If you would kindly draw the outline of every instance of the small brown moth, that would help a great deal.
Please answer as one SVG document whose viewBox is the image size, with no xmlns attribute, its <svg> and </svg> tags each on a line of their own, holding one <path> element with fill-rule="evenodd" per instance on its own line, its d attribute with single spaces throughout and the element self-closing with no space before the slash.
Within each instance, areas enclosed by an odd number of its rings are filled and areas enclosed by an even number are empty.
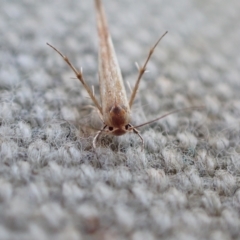
<svg viewBox="0 0 240 240">
<path fill-rule="evenodd" d="M 101 100 L 101 104 L 99 104 L 92 91 L 85 81 L 83 77 L 82 71 L 78 71 L 71 63 L 67 57 L 63 55 L 60 51 L 48 43 L 46 44 L 48 45 L 61 55 L 61 56 L 74 72 L 76 76 L 84 86 L 98 111 L 99 111 L 103 124 L 103 128 L 97 132 L 93 140 L 93 147 L 96 148 L 96 143 L 98 138 L 102 132 L 109 133 L 116 136 L 119 136 L 132 131 L 138 135 L 142 142 L 142 148 L 144 145 L 144 141 L 137 128 L 147 125 L 176 112 L 188 110 L 195 108 L 201 108 L 199 107 L 193 107 L 175 110 L 153 120 L 134 127 L 130 124 L 131 112 L 131 108 L 137 93 L 140 81 L 146 69 L 147 64 L 151 57 L 156 47 L 161 40 L 168 32 L 164 33 L 150 50 L 147 58 L 143 66 L 139 68 L 138 77 L 130 97 L 128 101 L 125 88 L 123 82 L 121 72 L 116 56 L 111 37 L 108 28 L 105 13 L 100 0 L 95 0 L 95 4 L 97 16 L 97 24 L 99 40 L 99 79 Z"/>
</svg>

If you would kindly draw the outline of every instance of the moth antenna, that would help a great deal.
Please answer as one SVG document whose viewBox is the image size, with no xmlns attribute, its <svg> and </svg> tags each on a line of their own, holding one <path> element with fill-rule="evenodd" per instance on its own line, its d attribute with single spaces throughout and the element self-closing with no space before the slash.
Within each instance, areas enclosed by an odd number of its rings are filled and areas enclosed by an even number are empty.
<svg viewBox="0 0 240 240">
<path fill-rule="evenodd" d="M 129 130 L 132 130 L 143 126 L 146 125 L 150 124 L 168 116 L 172 114 L 184 111 L 187 111 L 196 109 L 200 109 L 200 110 L 205 108 L 205 106 L 198 106 L 194 107 L 189 107 L 180 109 L 174 110 L 163 115 L 157 118 L 147 122 L 141 124 L 136 126 L 130 127 Z"/>
<path fill-rule="evenodd" d="M 100 105 L 94 95 L 89 87 L 86 83 L 83 77 L 82 72 L 82 68 L 79 73 L 79 71 L 77 71 L 77 70 L 72 64 L 69 60 L 68 57 L 64 56 L 59 50 L 50 44 L 49 43 L 45 43 L 57 52 L 69 66 L 74 72 L 77 78 L 78 79 L 79 79 L 81 83 L 82 83 L 84 87 L 87 91 L 90 97 L 94 103 L 101 113 L 102 113 L 102 109 Z"/>
<path fill-rule="evenodd" d="M 92 86 L 92 90 L 93 96 L 95 96 L 95 92 L 93 84 Z"/>
<path fill-rule="evenodd" d="M 168 32 L 166 31 L 158 40 L 155 44 L 150 50 L 147 58 L 143 66 L 144 67 L 139 68 L 139 72 L 138 77 L 136 82 L 132 93 L 130 98 L 129 103 L 130 109 L 132 105 L 136 95 L 139 85 L 141 79 L 146 69 L 146 67 L 156 47 L 161 40 Z"/>
</svg>

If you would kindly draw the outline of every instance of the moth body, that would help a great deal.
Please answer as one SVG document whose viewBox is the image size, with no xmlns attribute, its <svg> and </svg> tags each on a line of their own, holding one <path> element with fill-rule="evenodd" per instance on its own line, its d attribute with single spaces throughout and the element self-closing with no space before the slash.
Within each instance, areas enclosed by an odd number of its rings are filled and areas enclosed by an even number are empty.
<svg viewBox="0 0 240 240">
<path fill-rule="evenodd" d="M 104 124 L 106 125 L 106 129 L 114 135 L 118 136 L 123 134 L 127 132 L 127 128 L 130 121 L 130 108 L 122 78 L 121 72 L 111 38 L 108 28 L 106 19 L 104 11 L 100 1 L 99 0 L 95 0 L 95 3 L 97 15 L 97 25 L 99 40 L 99 65 L 98 69 L 99 77 L 100 89 L 101 101 Z"/>
<path fill-rule="evenodd" d="M 137 128 L 154 122 L 173 113 L 185 110 L 189 110 L 197 107 L 187 108 L 173 111 L 155 119 L 137 126 L 133 126 L 130 124 L 131 118 L 131 108 L 135 98 L 139 85 L 141 79 L 146 70 L 146 66 L 159 42 L 168 32 L 164 33 L 150 50 L 147 58 L 143 66 L 139 68 L 138 76 L 129 100 L 128 100 L 122 78 L 122 76 L 113 45 L 111 37 L 109 32 L 105 15 L 101 2 L 101 0 L 95 0 L 96 13 L 97 17 L 97 24 L 99 43 L 99 50 L 98 57 L 99 63 L 98 67 L 101 104 L 99 103 L 91 89 L 85 81 L 83 77 L 82 71 L 78 71 L 71 63 L 68 58 L 61 53 L 58 49 L 48 43 L 46 44 L 48 45 L 61 55 L 61 56 L 74 72 L 76 76 L 85 88 L 100 114 L 103 121 L 103 125 L 102 129 L 98 131 L 93 140 L 93 147 L 95 148 L 98 137 L 102 132 L 109 133 L 116 136 L 119 136 L 132 131 L 138 135 L 142 142 L 142 149 L 144 144 L 143 139 L 139 133 Z"/>
</svg>

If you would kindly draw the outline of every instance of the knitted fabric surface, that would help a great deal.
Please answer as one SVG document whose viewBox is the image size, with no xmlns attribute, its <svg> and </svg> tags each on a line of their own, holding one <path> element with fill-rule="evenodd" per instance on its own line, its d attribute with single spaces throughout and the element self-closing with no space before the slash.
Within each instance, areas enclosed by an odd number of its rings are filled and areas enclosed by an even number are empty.
<svg viewBox="0 0 240 240">
<path fill-rule="evenodd" d="M 32 239 L 36 240 L 53 239 L 131 239 L 135 240 L 168 239 L 240 239 L 240 133 L 239 129 L 240 113 L 240 33 L 239 29 L 240 15 L 240 0 L 201 1 L 181 0 L 118 1 L 102 0 L 128 96 L 137 78 L 138 72 L 135 61 L 141 66 L 147 58 L 149 50 L 164 32 L 169 31 L 156 48 L 141 82 L 132 110 L 132 124 L 136 126 L 176 109 L 204 105 L 206 109 L 180 112 L 139 129 L 145 142 L 145 148 L 141 152 L 141 142 L 137 135 L 132 133 L 117 137 L 102 134 L 97 142 L 97 150 L 92 149 L 92 141 L 95 133 L 101 126 L 101 121 L 86 91 L 69 67 L 57 53 L 47 46 L 46 41 L 58 48 L 79 70 L 82 66 L 85 81 L 94 88 L 95 95 L 99 100 L 98 65 L 98 43 L 95 16 L 94 1 L 82 1 L 78 0 L 58 1 L 3 0 L 0 4 L 0 51 L 1 55 L 0 66 L 0 239 L 7 240 Z"/>
</svg>

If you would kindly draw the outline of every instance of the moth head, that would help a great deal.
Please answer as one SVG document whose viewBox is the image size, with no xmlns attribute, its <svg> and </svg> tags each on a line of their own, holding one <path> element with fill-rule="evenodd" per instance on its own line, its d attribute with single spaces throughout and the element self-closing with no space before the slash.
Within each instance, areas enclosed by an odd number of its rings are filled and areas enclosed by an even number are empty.
<svg viewBox="0 0 240 240">
<path fill-rule="evenodd" d="M 119 136 L 124 134 L 127 132 L 128 132 L 130 118 L 129 115 L 130 115 L 128 110 L 126 107 L 119 105 L 116 104 L 110 108 L 108 113 L 107 116 L 108 116 L 106 120 L 105 118 L 105 123 L 107 126 L 106 131 L 114 135 Z"/>
</svg>

